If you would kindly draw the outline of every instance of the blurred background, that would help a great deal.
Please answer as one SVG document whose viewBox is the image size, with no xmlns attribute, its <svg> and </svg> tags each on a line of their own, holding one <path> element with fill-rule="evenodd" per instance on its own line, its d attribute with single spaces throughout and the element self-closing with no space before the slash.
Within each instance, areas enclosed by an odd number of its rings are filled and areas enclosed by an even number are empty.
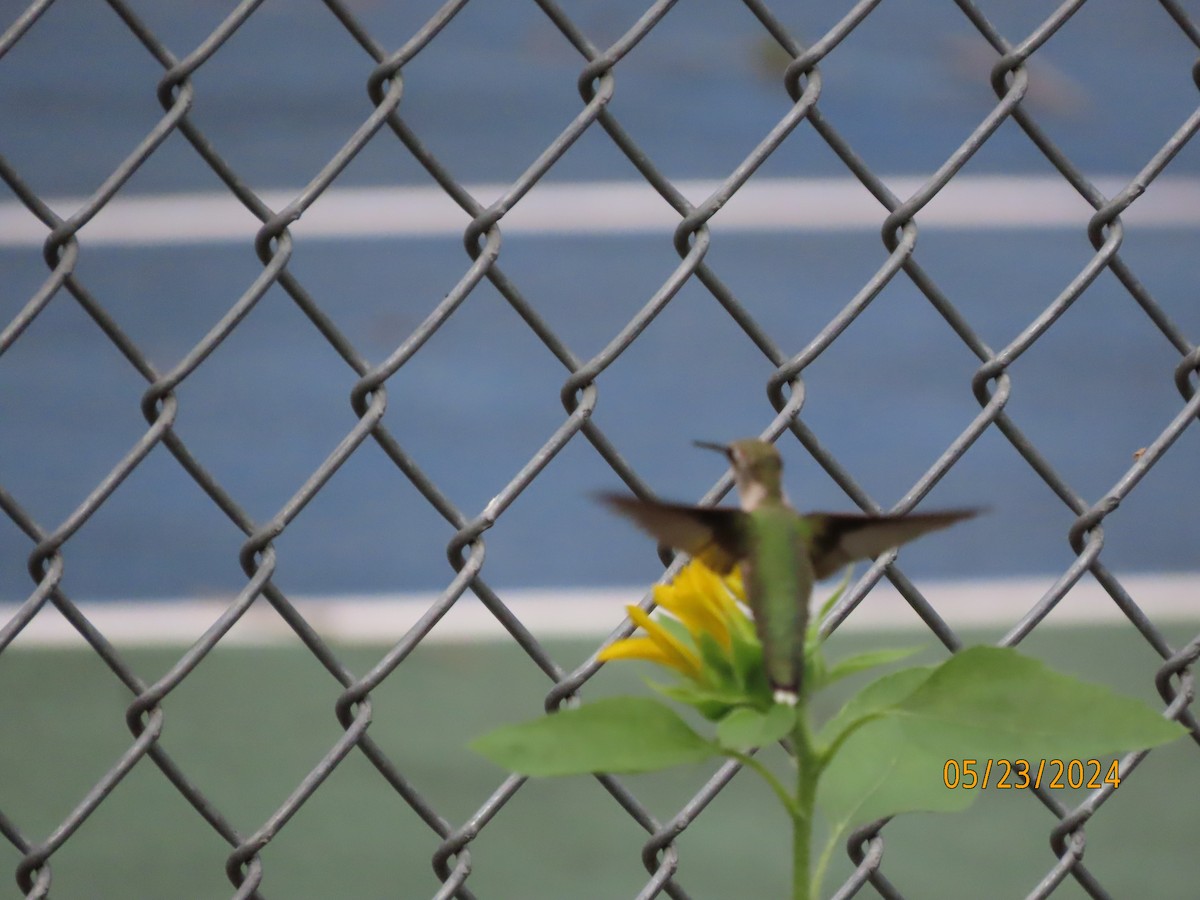
<svg viewBox="0 0 1200 900">
<path fill-rule="evenodd" d="M 443 328 L 390 381 L 386 423 L 417 462 L 468 518 L 482 509 L 566 418 L 558 396 L 568 373 L 485 280 Z M 261 522 L 273 516 L 355 423 L 348 396 L 357 378 L 277 286 L 180 389 L 176 431 L 230 494 Z M 980 410 L 969 386 L 978 361 L 903 274 L 808 369 L 804 422 L 882 506 L 894 504 Z M 264 4 L 195 75 L 192 119 L 252 190 L 294 197 L 371 112 L 364 84 L 374 64 L 320 3 Z M 1105 273 L 1013 367 L 1009 413 L 1075 490 L 1090 502 L 1110 488 L 1182 407 L 1171 376 L 1180 357 L 1112 275 Z M 0 150 L 23 179 L 65 217 L 76 208 L 53 201 L 91 193 L 162 116 L 153 91 L 162 70 L 109 8 L 70 0 L 55 4 L 0 62 Z M 509 185 L 578 112 L 580 57 L 536 6 L 471 3 L 404 70 L 403 119 L 461 184 Z M 600 377 L 596 422 L 660 495 L 692 501 L 721 475 L 722 460 L 690 447 L 691 439 L 727 440 L 759 433 L 774 416 L 764 388 L 773 368 L 701 285 L 692 279 L 644 335 Z M 147 429 L 137 405 L 146 383 L 64 291 L 0 359 L 0 464 L 4 485 L 47 530 L 61 522 Z M 823 62 L 820 110 L 884 181 L 929 176 L 997 103 L 986 79 L 995 54 L 958 10 L 916 2 L 880 6 Z M 720 3 L 672 10 L 619 65 L 611 111 L 669 179 L 722 179 L 791 107 L 781 82 L 785 59 L 749 11 Z M 1165 12 L 1090 2 L 1033 58 L 1027 109 L 1087 176 L 1126 183 L 1195 109 L 1194 48 Z M 65 586 L 75 598 L 116 599 L 223 595 L 241 588 L 240 533 L 159 447 L 71 541 Z M 443 551 L 453 532 L 369 440 L 277 541 L 279 585 L 302 594 L 439 590 L 453 576 Z M 161 372 L 173 367 L 263 271 L 251 245 L 256 223 L 248 214 L 229 236 L 156 242 L 118 236 L 90 247 L 85 227 L 77 275 Z M 489 581 L 500 586 L 569 586 L 643 582 L 659 569 L 648 542 L 596 508 L 587 495 L 621 485 L 585 440 L 575 439 L 487 534 Z M 289 269 L 370 362 L 385 359 L 463 276 L 471 262 L 456 235 L 323 234 L 307 240 L 301 219 Z M 922 228 L 914 256 L 983 339 L 999 350 L 1050 304 L 1093 255 L 1081 200 L 1064 226 L 1040 227 L 1033 209 L 1023 225 L 989 228 L 986 208 L 972 225 Z M 669 224 L 655 233 L 586 233 L 586 220 L 574 233 L 516 233 L 502 243 L 501 267 L 580 359 L 596 354 L 678 266 Z M 834 232 L 714 228 L 708 262 L 784 352 L 799 353 L 885 262 L 879 206 L 872 222 Z M 993 514 L 905 552 L 914 572 L 954 577 L 1059 573 L 1074 557 L 1065 537 L 1073 516 L 993 428 L 924 502 L 992 506 Z M 1108 565 L 1141 573 L 1196 569 L 1194 429 L 1105 524 Z M 1121 255 L 1184 333 L 1197 332 L 1195 221 L 1128 228 Z M 135 174 L 117 198 L 229 193 L 181 135 L 172 134 Z M 384 128 L 334 183 L 333 188 L 435 187 L 407 150 Z M 48 276 L 45 265 L 10 194 L 0 315 L 7 324 Z M 1006 121 L 958 177 L 1055 178 L 1054 170 L 1014 122 Z M 596 125 L 549 172 L 545 184 L 640 181 L 633 167 Z M 804 121 L 752 179 L 850 177 L 847 169 Z M 178 58 L 192 50 L 232 8 L 207 1 L 178 7 L 134 6 Z M 801 508 L 848 508 L 853 504 L 792 439 L 783 440 L 790 493 Z M 437 5 L 357 2 L 352 9 L 384 47 L 401 46 Z M 598 46 L 614 40 L 640 13 L 638 4 L 568 4 L 566 10 Z M 20 601 L 32 588 L 24 566 L 29 540 L 0 520 L 0 598 Z M 987 10 L 1003 34 L 1024 36 L 1049 10 L 1032 1 Z M 807 41 L 824 34 L 845 11 L 827 2 L 788 22 Z M 1195 178 L 1199 156 L 1189 144 L 1166 171 L 1173 178 Z M 176 202 L 162 216 L 185 233 L 196 204 Z M 1102 47 L 1115 46 L 1129 57 L 1117 78 Z M 1178 187 L 1150 186 L 1146 207 Z"/>
<path fill-rule="evenodd" d="M 161 374 L 176 366 L 264 271 L 253 247 L 257 224 L 182 135 L 173 132 L 82 231 L 75 274 Z M 258 524 L 273 518 L 358 422 L 348 399 L 358 376 L 277 285 L 177 390 L 176 434 Z M 467 520 L 479 514 L 566 420 L 559 393 L 569 373 L 486 279 L 388 384 L 387 428 Z M 466 215 L 438 205 L 435 181 L 385 126 L 296 224 L 288 269 L 366 360 L 376 365 L 398 348 L 467 273 Z M 190 118 L 243 181 L 277 210 L 297 196 L 373 111 L 365 86 L 376 62 L 321 2 L 263 3 L 193 75 Z M 970 382 L 981 363 L 902 272 L 806 371 L 803 422 L 878 504 L 896 504 L 980 412 Z M 537 5 L 472 0 L 405 66 L 400 115 L 434 157 L 486 207 L 579 115 L 581 56 Z M 163 117 L 155 92 L 164 68 L 108 5 L 58 0 L 0 58 L 0 156 L 58 215 L 68 218 Z M 1112 488 L 1184 407 L 1173 377 L 1181 354 L 1108 270 L 1012 366 L 1008 414 L 1073 490 L 1091 504 Z M 598 354 L 677 269 L 673 212 L 652 197 L 660 219 L 603 199 L 646 182 L 599 124 L 591 126 L 522 201 L 502 242 L 498 265 L 579 360 Z M 1015 122 L 1006 119 L 946 190 L 969 189 L 970 202 L 930 206 L 913 255 L 976 333 L 997 351 L 1035 320 L 1095 256 L 1086 231 L 1091 212 Z M 782 82 L 788 58 L 742 5 L 688 2 L 670 10 L 617 65 L 610 111 L 659 170 L 699 204 L 793 107 Z M 695 278 L 599 378 L 595 423 L 660 496 L 692 502 L 724 473 L 723 460 L 690 444 L 759 434 L 776 416 L 765 389 L 774 368 Z M 901 198 L 931 175 L 998 104 L 987 78 L 999 55 L 954 4 L 912 0 L 878 5 L 821 63 L 820 113 Z M 0 356 L 0 486 L 48 532 L 58 527 L 148 431 L 139 405 L 148 383 L 64 290 Z M 884 265 L 883 209 L 804 120 L 746 185 L 830 187 L 832 200 L 791 209 L 787 192 L 715 216 L 707 262 L 786 356 L 800 353 Z M 1196 45 L 1162 7 L 1088 0 L 1031 59 L 1025 109 L 1081 172 L 1112 196 L 1197 112 Z M 221 647 L 168 698 L 167 745 L 246 834 L 259 827 L 342 732 L 331 711 L 341 689 L 294 640 L 269 652 Z M 160 445 L 65 544 L 63 590 L 76 601 L 227 601 L 247 584 L 238 556 L 245 537 Z M 369 438 L 276 539 L 275 583 L 291 598 L 389 597 L 441 591 L 455 575 L 444 552 L 455 532 Z M 424 645 L 378 691 L 376 737 L 452 825 L 467 820 L 501 780 L 462 745 L 488 726 L 538 712 L 550 683 L 514 646 Z M 0 808 L 34 840 L 50 833 L 130 742 L 121 715 L 131 696 L 89 652 L 31 650 L 0 655 L 0 731 L 26 737 L 0 746 Z M 923 507 L 987 506 L 991 513 L 905 549 L 901 566 L 917 584 L 1021 579 L 1033 586 L 967 639 L 996 640 L 1076 558 L 1066 536 L 1076 516 L 993 426 L 923 500 Z M 576 435 L 486 533 L 486 580 L 499 591 L 624 588 L 631 603 L 662 570 L 653 545 L 590 499 L 622 483 L 582 435 Z M 431 896 L 439 888 L 428 862 L 439 840 L 354 753 L 264 853 L 272 896 Z M 631 897 L 642 886 L 641 833 L 594 782 L 528 785 L 473 845 L 480 897 Z M 226 845 L 143 763 L 53 859 L 62 897 L 227 897 Z M 1054 861 L 1045 844 L 1055 818 L 1027 798 L 991 798 L 969 825 L 918 817 L 889 829 L 891 874 L 916 897 L 958 897 L 984 874 L 999 896 L 1025 895 Z M 1121 256 L 1183 335 L 1200 335 L 1200 145 L 1190 142 L 1128 212 Z M 1197 573 L 1200 430 L 1190 428 L 1104 523 L 1103 562 L 1119 577 Z M 1116 896 L 1185 896 L 1199 875 L 1185 843 L 1196 822 L 1169 803 L 1191 758 L 1177 748 L 1150 758 L 1140 793 L 1100 826 L 1102 880 Z M 680 842 L 695 897 L 778 892 L 776 831 L 730 837 L 720 822 L 754 820 L 766 799 L 741 778 Z M 1153 701 L 1158 656 L 1129 628 L 1065 630 L 1030 644 L 1049 661 Z M 0 329 L 8 326 L 49 277 L 41 248 L 47 232 L 8 189 L 0 193 Z M 231 2 L 138 3 L 128 5 L 178 60 L 193 52 L 235 8 Z M 355 0 L 344 5 L 386 53 L 402 46 L 437 12 L 438 3 Z M 790 497 L 803 509 L 853 509 L 852 500 L 787 433 L 781 440 Z M 561 7 L 596 47 L 610 46 L 646 11 L 640 2 L 578 2 Z M 33 544 L 8 516 L 0 516 L 0 604 L 21 604 L 36 588 L 25 566 Z M 635 780 L 656 814 L 669 819 L 708 776 L 698 772 Z M 986 3 L 991 24 L 1016 45 L 1054 12 L 1051 3 Z M 824 1 L 777 11 L 798 41 L 818 41 L 850 8 Z M 181 650 L 154 648 L 127 657 L 147 682 L 167 671 Z M 595 642 L 550 644 L 568 671 L 595 650 Z M 346 650 L 348 668 L 365 672 L 385 650 Z M 0 0 L 0 28 L 16 22 L 26 4 Z M 631 681 L 605 669 L 595 682 L 603 694 Z M 1200 616 L 1186 614 L 1171 639 L 1184 644 Z"/>
</svg>

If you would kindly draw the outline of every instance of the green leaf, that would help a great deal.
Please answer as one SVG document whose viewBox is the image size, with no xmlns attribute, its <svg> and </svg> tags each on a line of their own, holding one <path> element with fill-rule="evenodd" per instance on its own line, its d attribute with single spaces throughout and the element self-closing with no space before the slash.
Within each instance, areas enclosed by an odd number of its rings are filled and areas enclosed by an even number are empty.
<svg viewBox="0 0 1200 900">
<path fill-rule="evenodd" d="M 704 678 L 709 683 L 716 685 L 736 685 L 737 680 L 729 659 L 718 641 L 711 634 L 701 633 L 696 643 L 700 655 Z"/>
<path fill-rule="evenodd" d="M 838 661 L 819 675 L 818 686 L 826 686 L 846 677 L 874 668 L 896 662 L 909 657 L 921 651 L 922 647 L 909 647 L 907 648 L 889 648 L 859 653 Z"/>
<path fill-rule="evenodd" d="M 705 718 L 711 721 L 717 721 L 722 718 L 732 709 L 743 705 L 756 703 L 758 699 L 746 695 L 743 691 L 701 687 L 690 683 L 684 683 L 673 685 L 664 685 L 647 682 L 655 690 L 669 698 L 693 707 Z"/>
<path fill-rule="evenodd" d="M 946 754 L 911 741 L 897 717 L 886 715 L 863 725 L 847 738 L 823 772 L 818 784 L 817 803 L 827 817 L 836 835 L 888 815 L 916 811 L 955 811 L 967 808 L 981 792 L 976 789 L 948 789 L 942 778 L 947 758 Z"/>
<path fill-rule="evenodd" d="M 735 628 L 731 630 L 731 642 L 730 655 L 739 685 L 749 694 L 765 699 L 764 706 L 769 704 L 771 692 L 764 666 L 762 648 L 757 636 L 752 633 L 747 633 Z"/>
<path fill-rule="evenodd" d="M 520 724 L 501 727 L 471 742 L 472 749 L 504 768 L 520 774 L 542 777 L 600 772 L 629 773 L 654 771 L 685 763 L 698 762 L 719 754 L 718 748 L 695 732 L 669 707 L 653 699 L 615 696 Z"/>
<path fill-rule="evenodd" d="M 1051 670 L 1038 661 L 1007 648 L 977 647 L 964 650 L 934 669 L 915 668 L 888 675 L 867 686 L 821 730 L 824 740 L 844 739 L 822 773 L 818 789 L 818 802 L 838 829 L 854 827 L 884 816 L 909 811 L 946 811 L 965 808 L 981 790 L 945 787 L 944 774 L 947 761 L 977 760 L 980 773 L 988 759 L 1027 759 L 1035 765 L 1041 759 L 1094 758 L 1165 743 L 1186 732 L 1137 700 Z"/>
<path fill-rule="evenodd" d="M 746 707 L 735 708 L 719 722 L 717 728 L 718 743 L 723 747 L 734 750 L 743 751 L 772 744 L 789 734 L 795 726 L 796 714 L 794 707 L 774 703 L 766 712 Z"/>
<path fill-rule="evenodd" d="M 876 718 L 895 707 L 931 677 L 935 670 L 933 666 L 920 666 L 905 669 L 885 675 L 868 684 L 849 700 L 835 716 L 825 723 L 820 732 L 820 740 L 827 746 L 842 738 L 850 731 L 869 719 Z"/>
<path fill-rule="evenodd" d="M 848 565 L 841 580 L 831 594 L 827 597 L 817 615 L 811 617 L 806 634 L 806 650 L 818 646 L 822 641 L 820 637 L 820 629 L 828 615 L 843 595 L 851 580 L 853 573 L 853 565 Z"/>
<path fill-rule="evenodd" d="M 905 733 L 926 746 L 946 752 L 950 757 L 1039 758 L 1092 757 L 1164 744 L 1186 733 L 1182 726 L 1163 718 L 1145 703 L 1119 694 L 1105 687 L 1062 674 L 1012 649 L 981 646 L 964 650 L 944 662 L 914 691 L 895 707 Z"/>
</svg>

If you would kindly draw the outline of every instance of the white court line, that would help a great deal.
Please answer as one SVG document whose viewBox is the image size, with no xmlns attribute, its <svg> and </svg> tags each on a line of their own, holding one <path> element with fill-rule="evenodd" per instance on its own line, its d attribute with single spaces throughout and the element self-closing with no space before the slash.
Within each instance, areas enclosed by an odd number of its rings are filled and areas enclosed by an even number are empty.
<svg viewBox="0 0 1200 900">
<path fill-rule="evenodd" d="M 670 233 L 681 219 L 645 182 L 540 183 L 501 220 L 502 232 L 550 235 Z M 711 222 L 723 232 L 879 230 L 887 212 L 855 179 L 847 178 L 756 178 L 745 184 Z M 230 193 L 215 192 L 117 196 L 79 233 L 86 245 L 146 245 L 251 242 L 260 224 Z M 967 229 L 1068 228 L 1083 230 L 1093 211 L 1061 177 L 958 176 L 916 216 L 921 227 Z M 298 237 L 330 239 L 396 237 L 461 236 L 470 219 L 439 187 L 336 188 L 326 192 L 290 230 Z M 1200 225 L 1200 178 L 1161 177 L 1124 213 L 1123 222 L 1144 227 L 1180 227 Z M 0 247 L 41 246 L 49 230 L 18 202 L 0 203 Z M 698 205 L 716 189 L 718 181 L 679 181 L 678 190 Z M 898 197 L 910 197 L 924 181 L 920 177 L 902 176 L 883 179 Z M 503 185 L 481 184 L 467 187 L 481 203 L 490 203 L 507 189 Z M 58 215 L 68 217 L 85 202 L 81 197 L 47 200 Z M 262 197 L 272 209 L 281 210 L 300 191 L 267 191 Z M 1127 182 L 1120 177 L 1098 177 L 1096 186 L 1110 198 Z"/>
<path fill-rule="evenodd" d="M 624 620 L 623 605 L 640 601 L 645 587 L 582 590 L 526 589 L 500 592 L 501 598 L 537 638 L 601 639 Z M 435 593 L 395 595 L 358 595 L 292 598 L 305 619 L 326 639 L 345 644 L 375 645 L 391 643 L 401 638 L 438 597 Z M 81 603 L 84 614 L 110 641 L 119 646 L 179 645 L 194 642 L 225 608 L 227 601 L 212 600 Z M 919 584 L 920 590 L 952 627 L 1008 628 L 1053 584 L 1053 578 L 1025 577 L 982 581 L 944 581 Z M 1200 572 L 1196 573 L 1127 576 L 1120 581 L 1151 620 L 1158 624 L 1181 621 L 1200 625 Z M 476 598 L 466 594 L 426 638 L 434 643 L 504 642 L 512 639 Z M 842 626 L 850 631 L 902 630 L 916 632 L 925 627 L 898 593 L 886 582 L 877 586 Z M 1052 626 L 1126 623 L 1125 619 L 1104 590 L 1088 577 L 1076 586 L 1042 624 Z M 298 640 L 270 606 L 259 599 L 223 640 L 231 645 L 298 645 Z M 13 643 L 17 647 L 83 647 L 83 640 L 55 608 L 43 609 Z M 0 623 L 9 621 L 18 608 L 13 604 L 0 605 Z"/>
</svg>

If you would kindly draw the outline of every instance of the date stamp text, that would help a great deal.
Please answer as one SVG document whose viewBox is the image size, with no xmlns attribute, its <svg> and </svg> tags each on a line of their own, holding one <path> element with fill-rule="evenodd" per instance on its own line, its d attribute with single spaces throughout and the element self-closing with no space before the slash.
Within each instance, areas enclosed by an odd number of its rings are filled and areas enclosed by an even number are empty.
<svg viewBox="0 0 1200 900">
<path fill-rule="evenodd" d="M 947 759 L 943 769 L 943 783 L 946 788 L 968 790 L 978 788 L 1016 789 L 1045 787 L 1049 789 L 1079 788 L 1096 789 L 1109 784 L 1116 790 L 1120 783 L 1118 760 L 1106 762 L 1096 759 L 1045 759 L 1037 760 L 1015 759 L 964 759 Z"/>
</svg>

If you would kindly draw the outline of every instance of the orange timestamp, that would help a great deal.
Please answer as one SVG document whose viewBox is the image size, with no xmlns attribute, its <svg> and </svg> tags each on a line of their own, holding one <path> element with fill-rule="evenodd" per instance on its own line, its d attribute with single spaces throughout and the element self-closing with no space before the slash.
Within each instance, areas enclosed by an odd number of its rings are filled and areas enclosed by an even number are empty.
<svg viewBox="0 0 1200 900">
<path fill-rule="evenodd" d="M 1119 766 L 1116 758 L 1107 764 L 1097 759 L 1046 759 L 1031 761 L 1024 759 L 1009 760 L 1000 758 L 980 760 L 965 758 L 960 760 L 948 758 L 943 768 L 943 784 L 948 789 L 968 789 L 993 787 L 999 789 L 1048 788 L 1097 789 L 1110 784 L 1115 790 L 1120 784 Z"/>
</svg>

